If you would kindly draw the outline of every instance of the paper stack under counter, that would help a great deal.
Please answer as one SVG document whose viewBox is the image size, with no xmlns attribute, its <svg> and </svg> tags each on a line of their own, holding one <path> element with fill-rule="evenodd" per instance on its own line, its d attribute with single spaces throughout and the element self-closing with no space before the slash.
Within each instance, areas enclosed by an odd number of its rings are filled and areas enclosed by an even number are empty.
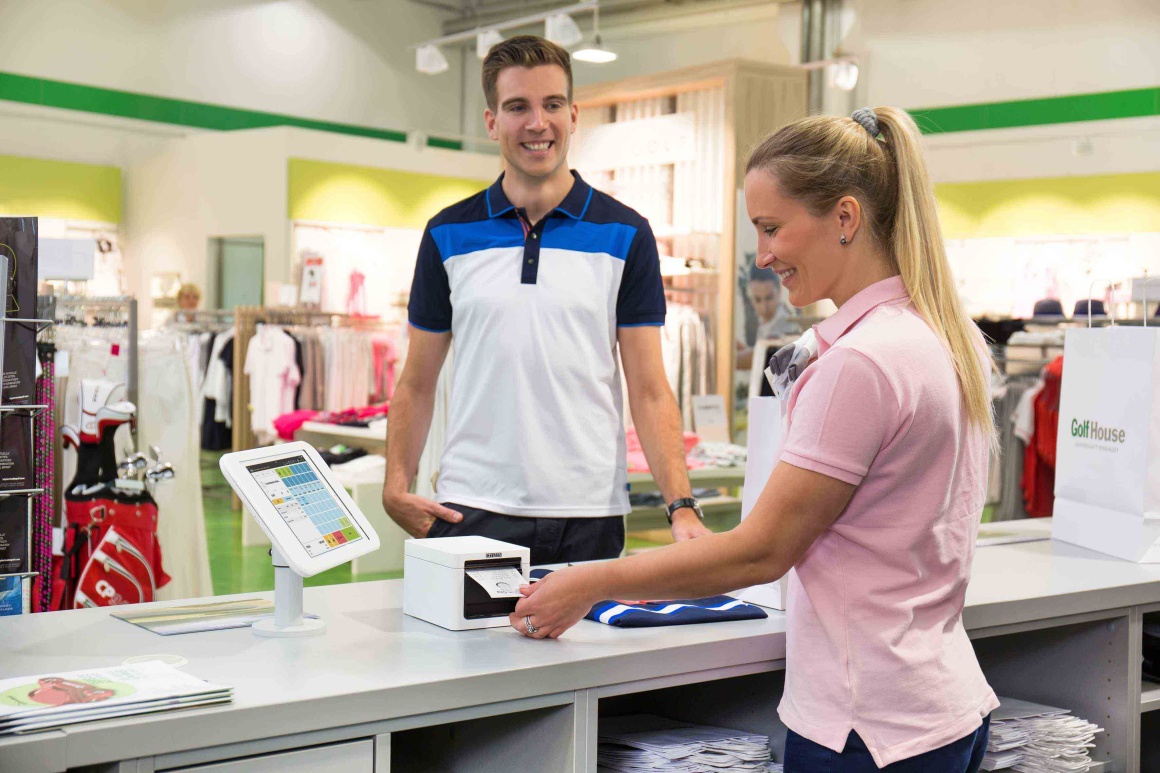
<svg viewBox="0 0 1160 773">
<path fill-rule="evenodd" d="M 782 765 L 773 761 L 767 736 L 740 730 L 685 723 L 651 715 L 629 715 L 618 717 L 601 718 L 598 740 L 598 770 L 631 773 L 642 771 L 670 771 L 674 773 L 711 773 L 715 771 L 752 771 L 760 773 L 781 773 Z"/>
<path fill-rule="evenodd" d="M 987 771 L 1012 770 L 1018 773 L 1081 773 L 1088 770 L 1092 763 L 1089 750 L 1095 747 L 1094 738 L 1104 730 L 1093 723 L 1074 716 L 1067 710 L 1009 698 L 1000 698 L 1001 706 L 992 713 L 988 748 L 981 768 Z"/>
</svg>

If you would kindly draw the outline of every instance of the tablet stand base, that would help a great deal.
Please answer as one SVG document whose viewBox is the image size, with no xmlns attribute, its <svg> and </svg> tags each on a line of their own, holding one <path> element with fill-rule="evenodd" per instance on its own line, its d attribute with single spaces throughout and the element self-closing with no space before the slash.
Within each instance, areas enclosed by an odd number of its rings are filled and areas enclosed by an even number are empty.
<svg viewBox="0 0 1160 773">
<path fill-rule="evenodd" d="M 271 551 L 275 573 L 275 604 L 274 617 L 258 621 L 252 624 L 253 633 L 265 637 L 303 637 L 321 634 L 325 629 L 325 624 L 321 619 L 303 617 L 303 578 L 291 570 L 275 546 Z"/>
</svg>

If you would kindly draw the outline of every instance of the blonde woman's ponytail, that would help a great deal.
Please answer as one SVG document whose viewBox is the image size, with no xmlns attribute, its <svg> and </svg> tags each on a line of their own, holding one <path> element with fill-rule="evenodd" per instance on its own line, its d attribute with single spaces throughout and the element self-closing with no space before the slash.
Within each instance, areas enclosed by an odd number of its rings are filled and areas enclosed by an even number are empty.
<svg viewBox="0 0 1160 773">
<path fill-rule="evenodd" d="M 898 270 L 916 309 L 948 347 L 962 393 L 967 414 L 972 424 L 987 429 L 993 443 L 995 435 L 989 376 L 979 360 L 980 349 L 986 350 L 982 335 L 967 314 L 960 300 L 947 257 L 933 192 L 923 155 L 919 130 L 909 114 L 899 108 L 879 107 L 873 110 L 885 146 L 897 170 L 897 195 L 891 238 L 892 253 Z"/>
</svg>

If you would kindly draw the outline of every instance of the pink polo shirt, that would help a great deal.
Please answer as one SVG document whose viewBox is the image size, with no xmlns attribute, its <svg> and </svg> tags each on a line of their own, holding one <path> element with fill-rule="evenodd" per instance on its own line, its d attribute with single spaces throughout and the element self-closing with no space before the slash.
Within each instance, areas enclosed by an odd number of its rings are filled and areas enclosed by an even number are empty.
<svg viewBox="0 0 1160 773">
<path fill-rule="evenodd" d="M 880 767 L 944 746 L 976 730 L 985 716 L 999 705 L 979 666 L 961 619 L 977 533 L 986 495 L 988 452 L 986 434 L 968 423 L 949 353 L 914 309 L 900 276 L 864 288 L 816 328 L 820 356 L 801 375 L 789 397 L 786 437 L 780 460 L 857 486 L 845 510 L 797 563 L 789 584 L 786 685 L 779 712 L 784 723 L 800 735 L 834 751 L 842 751 L 850 730 L 857 731 Z"/>
</svg>

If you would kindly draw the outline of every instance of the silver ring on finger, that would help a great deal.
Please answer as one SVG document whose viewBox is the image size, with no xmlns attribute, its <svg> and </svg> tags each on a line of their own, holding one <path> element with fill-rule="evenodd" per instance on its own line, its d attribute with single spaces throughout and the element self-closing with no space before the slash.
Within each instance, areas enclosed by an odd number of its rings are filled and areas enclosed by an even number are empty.
<svg viewBox="0 0 1160 773">
<path fill-rule="evenodd" d="M 526 629 L 529 634 L 535 634 L 539 632 L 539 628 L 534 625 L 531 621 L 530 616 L 525 616 L 524 621 Z"/>
</svg>

